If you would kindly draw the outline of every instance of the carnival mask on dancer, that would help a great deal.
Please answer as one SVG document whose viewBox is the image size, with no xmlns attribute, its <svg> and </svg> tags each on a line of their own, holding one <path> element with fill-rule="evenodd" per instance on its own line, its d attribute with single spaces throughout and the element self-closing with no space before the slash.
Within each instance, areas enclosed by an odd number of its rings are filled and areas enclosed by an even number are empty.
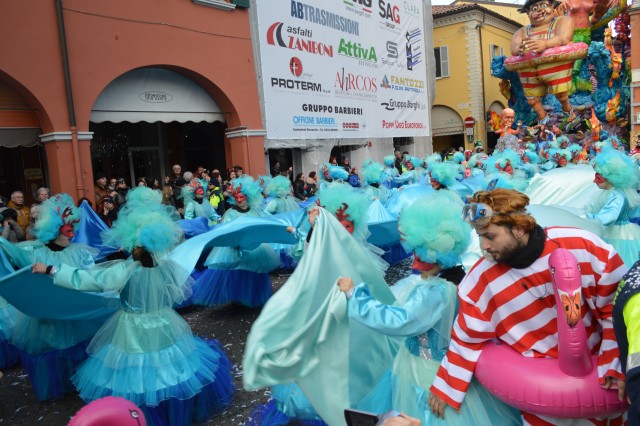
<svg viewBox="0 0 640 426">
<path fill-rule="evenodd" d="M 73 228 L 73 224 L 69 223 L 66 223 L 59 228 L 59 233 L 65 237 L 71 239 L 75 236 Z"/>
</svg>

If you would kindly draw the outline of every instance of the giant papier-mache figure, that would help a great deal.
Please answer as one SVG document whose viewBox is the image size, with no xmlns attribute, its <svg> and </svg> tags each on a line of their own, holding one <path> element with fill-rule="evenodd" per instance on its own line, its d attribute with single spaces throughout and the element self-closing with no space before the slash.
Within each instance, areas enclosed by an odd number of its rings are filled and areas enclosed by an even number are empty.
<svg viewBox="0 0 640 426">
<path fill-rule="evenodd" d="M 540 123 L 548 122 L 547 114 L 540 99 L 548 93 L 555 95 L 562 107 L 562 111 L 568 118 L 572 119 L 572 108 L 569 99 L 569 91 L 571 87 L 573 63 L 575 59 L 583 58 L 587 55 L 588 47 L 584 42 L 573 43 L 574 27 L 573 20 L 567 16 L 556 16 L 553 8 L 559 4 L 552 0 L 527 0 L 524 5 L 519 11 L 528 14 L 531 25 L 521 28 L 514 34 L 511 44 L 511 52 L 514 56 L 505 60 L 505 67 L 510 70 L 517 70 L 529 105 L 533 108 L 537 115 Z"/>
<path fill-rule="evenodd" d="M 519 136 L 523 138 L 530 130 L 538 142 L 543 142 L 543 134 L 536 129 L 544 126 L 557 135 L 562 132 L 570 136 L 571 141 L 589 147 L 597 141 L 612 136 L 627 139 L 628 114 L 630 102 L 630 68 L 629 17 L 625 10 L 627 0 L 527 0 L 519 11 L 528 15 L 531 24 L 516 30 L 511 42 L 511 57 L 495 57 L 492 62 L 492 74 L 500 79 L 500 91 L 507 98 L 509 107 L 516 111 L 516 120 L 525 123 Z M 606 24 L 615 18 L 615 33 Z"/>
</svg>

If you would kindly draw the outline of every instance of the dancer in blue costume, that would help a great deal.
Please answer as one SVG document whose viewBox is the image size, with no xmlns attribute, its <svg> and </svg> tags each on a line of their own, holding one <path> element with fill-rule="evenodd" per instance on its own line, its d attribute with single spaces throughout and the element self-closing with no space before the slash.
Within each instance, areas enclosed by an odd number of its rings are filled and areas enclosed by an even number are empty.
<svg viewBox="0 0 640 426">
<path fill-rule="evenodd" d="M 22 364 L 29 377 L 37 399 L 41 401 L 58 397 L 74 390 L 70 378 L 78 365 L 86 359 L 85 347 L 104 321 L 105 318 L 81 321 L 37 319 L 20 313 L 17 317 L 11 343 L 19 349 Z M 57 194 L 41 204 L 39 216 L 34 228 L 35 241 L 12 244 L 0 238 L 0 245 L 9 261 L 18 269 L 37 262 L 58 266 L 64 263 L 81 268 L 93 267 L 98 251 L 84 245 L 71 243 L 75 231 L 80 220 L 80 210 L 75 207 L 73 200 L 68 194 Z"/>
<path fill-rule="evenodd" d="M 404 185 L 419 183 L 420 177 L 422 174 L 422 170 L 424 163 L 420 158 L 416 157 L 407 156 L 403 163 L 407 167 L 407 171 L 403 173 L 399 176 L 394 178 L 393 182 L 397 184 Z"/>
<path fill-rule="evenodd" d="M 362 166 L 362 174 L 365 185 L 365 193 L 368 200 L 371 201 L 377 198 L 384 205 L 386 205 L 389 195 L 389 189 L 383 185 L 384 170 L 385 170 L 383 165 L 377 162 L 372 161 Z M 394 170 L 398 171 L 394 166 Z"/>
<path fill-rule="evenodd" d="M 300 207 L 292 194 L 290 180 L 284 176 L 277 176 L 269 181 L 264 190 L 265 195 L 272 198 L 271 199 L 264 208 L 267 213 L 274 214 L 298 210 Z"/>
<path fill-rule="evenodd" d="M 215 342 L 207 343 L 192 335 L 189 325 L 172 309 L 172 305 L 185 299 L 191 291 L 187 281 L 189 273 L 173 260 L 163 260 L 163 255 L 182 240 L 182 232 L 177 223 L 170 218 L 161 204 L 161 194 L 145 187 L 140 187 L 131 191 L 112 229 L 104 234 L 105 241 L 117 243 L 132 254 L 132 258 L 84 270 L 65 264 L 56 267 L 39 263 L 33 266 L 34 273 L 51 273 L 56 285 L 81 291 L 120 291 L 121 308 L 105 323 L 92 340 L 87 349 L 90 356 L 79 368 L 73 379 L 82 399 L 88 402 L 107 396 L 118 396 L 132 401 L 144 411 L 148 424 L 157 425 L 184 425 L 204 421 L 214 414 L 221 412 L 229 406 L 234 392 L 233 380 L 230 373 L 231 363 Z"/>
<path fill-rule="evenodd" d="M 380 271 L 384 270 L 389 266 L 379 256 L 382 251 L 366 243 L 367 229 L 367 217 L 368 203 L 361 191 L 354 190 L 350 186 L 334 182 L 322 191 L 319 198 L 319 204 L 339 220 L 343 227 L 364 247 L 368 248 L 368 267 Z M 319 426 L 327 425 L 313 407 L 299 386 L 294 383 L 277 385 L 272 387 L 272 399 L 266 405 L 256 406 L 251 415 L 252 420 L 245 424 L 251 426 L 273 426 L 286 425 L 292 422 L 307 426 Z M 311 229 L 303 243 L 310 239 L 315 221 L 319 214 L 319 208 L 315 207 L 309 211 L 308 218 Z M 290 232 L 295 231 L 289 227 Z"/>
<path fill-rule="evenodd" d="M 593 160 L 593 165 L 596 173 L 594 181 L 601 190 L 602 194 L 594 200 L 586 213 L 587 218 L 596 220 L 605 227 L 603 238 L 612 245 L 621 256 L 626 265 L 630 267 L 637 261 L 640 250 L 640 226 L 630 221 L 634 209 L 640 205 L 640 196 L 637 191 L 640 185 L 640 172 L 636 163 L 629 157 L 610 146 L 606 146 Z"/>
<path fill-rule="evenodd" d="M 415 251 L 415 255 L 420 264 L 420 275 L 413 275 L 395 284 L 394 291 L 398 305 L 382 304 L 373 297 L 367 283 L 363 282 L 356 286 L 351 278 L 343 277 L 338 280 L 339 289 L 347 294 L 349 318 L 383 334 L 405 338 L 404 343 L 399 349 L 390 371 L 372 392 L 358 404 L 358 408 L 379 413 L 393 409 L 421 419 L 423 426 L 440 424 L 472 426 L 477 425 L 521 425 L 518 413 L 496 399 L 477 383 L 472 384 L 473 395 L 471 404 L 467 401 L 459 414 L 452 411 L 446 415 L 446 422 L 431 415 L 427 402 L 430 387 L 449 344 L 452 325 L 457 309 L 457 296 L 456 285 L 465 276 L 460 264 L 460 256 L 468 246 L 471 229 L 460 217 L 460 205 L 438 195 L 428 200 L 419 200 L 401 213 L 399 221 L 399 228 L 407 248 Z"/>
<path fill-rule="evenodd" d="M 475 187 L 470 185 L 463 185 L 456 180 L 456 177 L 460 176 L 460 169 L 458 165 L 451 162 L 446 162 L 442 163 L 436 163 L 431 166 L 429 170 L 429 183 L 431 187 L 441 195 L 446 194 L 452 202 L 456 202 L 462 205 L 462 200 L 466 200 L 467 195 L 472 195 Z"/>
<path fill-rule="evenodd" d="M 362 192 L 353 188 L 349 185 L 343 184 L 335 181 L 321 192 L 318 199 L 318 204 L 334 215 L 347 230 L 361 245 L 369 250 L 372 254 L 371 261 L 373 266 L 377 269 L 384 270 L 388 269 L 389 264 L 380 257 L 384 254 L 383 250 L 367 242 L 370 233 L 368 228 L 367 215 L 370 204 Z"/>
<path fill-rule="evenodd" d="M 186 186 L 182 188 L 181 195 L 184 201 L 184 215 L 185 219 L 195 219 L 199 217 L 207 217 L 209 226 L 215 224 L 219 221 L 220 217 L 216 212 L 212 205 L 204 198 L 205 192 L 203 187 L 198 184 L 197 186 Z"/>
<path fill-rule="evenodd" d="M 0 369 L 11 367 L 17 363 L 20 357 L 20 353 L 16 347 L 10 343 L 15 328 L 16 320 L 19 315 L 18 311 L 2 297 L 0 297 Z M 0 249 L 0 278 L 15 271 Z"/>
<path fill-rule="evenodd" d="M 395 166 L 395 155 L 390 155 L 384 157 L 383 161 L 385 166 L 382 179 L 382 184 L 389 189 L 397 188 L 399 186 L 393 182 L 394 178 L 399 176 L 398 170 Z"/>
<path fill-rule="evenodd" d="M 201 305 L 212 306 L 232 302 L 251 307 L 262 306 L 272 294 L 271 280 L 268 273 L 280 266 L 280 260 L 274 249 L 268 244 L 264 243 L 253 250 L 242 250 L 232 247 L 215 247 L 211 252 L 205 262 L 207 268 L 194 284 L 193 303 Z M 232 195 L 235 202 L 225 213 L 221 219 L 221 223 L 227 223 L 242 217 L 259 217 L 267 214 L 261 209 L 263 199 L 259 185 L 249 175 L 232 180 Z"/>
<path fill-rule="evenodd" d="M 269 180 L 264 190 L 265 195 L 268 197 L 264 210 L 270 214 L 276 214 L 294 211 L 301 209 L 296 198 L 293 197 L 292 193 L 290 180 L 284 176 L 277 176 Z M 296 262 L 292 256 L 292 250 L 294 250 L 294 246 L 278 244 L 271 244 L 280 260 L 280 268 L 288 270 L 295 270 Z"/>
</svg>

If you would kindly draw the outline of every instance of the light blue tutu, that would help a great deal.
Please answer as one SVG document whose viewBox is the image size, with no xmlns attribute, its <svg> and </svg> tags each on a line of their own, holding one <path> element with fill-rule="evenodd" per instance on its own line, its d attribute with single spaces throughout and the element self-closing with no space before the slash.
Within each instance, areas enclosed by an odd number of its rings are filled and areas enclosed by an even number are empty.
<svg viewBox="0 0 640 426">
<path fill-rule="evenodd" d="M 15 346 L 10 343 L 15 327 L 18 311 L 4 299 L 0 297 L 0 369 L 3 369 L 11 367 L 17 363 L 19 359 L 19 352 Z"/>
<path fill-rule="evenodd" d="M 175 261 L 165 261 L 152 268 L 144 268 L 139 263 L 127 261 L 127 273 L 123 275 L 118 268 L 108 269 L 102 272 L 100 279 L 105 282 L 127 279 L 120 293 L 122 308 L 109 319 L 96 334 L 87 348 L 88 358 L 78 369 L 72 380 L 84 401 L 90 401 L 106 396 L 118 396 L 132 401 L 144 411 L 148 421 L 155 425 L 189 424 L 193 421 L 202 421 L 212 414 L 218 413 L 228 407 L 234 391 L 233 381 L 230 372 L 231 364 L 224 353 L 215 343 L 209 344 L 192 335 L 191 328 L 171 307 L 182 302 L 191 295 L 190 282 L 183 283 L 184 271 Z M 74 286 L 80 289 L 92 285 L 91 281 L 83 282 L 83 276 L 78 276 Z M 68 281 L 58 281 L 56 276 L 56 285 L 72 286 Z"/>
<path fill-rule="evenodd" d="M 20 356 L 23 367 L 28 374 L 37 399 L 41 401 L 57 397 L 74 390 L 70 378 L 77 366 L 85 360 L 87 356 L 85 349 L 88 342 L 105 321 L 107 317 L 90 320 L 72 321 L 40 319 L 17 313 L 15 319 L 15 324 L 10 343 L 20 350 Z M 65 264 L 81 268 L 88 268 L 94 266 L 94 260 L 99 251 L 82 244 L 72 244 L 60 251 L 53 251 L 40 241 L 23 242 L 15 245 L 0 241 L 2 248 L 7 256 L 14 265 L 22 267 L 38 262 L 48 265 L 59 266 Z"/>
</svg>

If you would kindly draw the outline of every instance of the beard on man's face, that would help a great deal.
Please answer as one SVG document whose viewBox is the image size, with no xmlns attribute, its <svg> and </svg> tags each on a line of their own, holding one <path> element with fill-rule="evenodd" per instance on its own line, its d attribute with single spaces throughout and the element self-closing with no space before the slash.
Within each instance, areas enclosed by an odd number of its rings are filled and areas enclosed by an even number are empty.
<svg viewBox="0 0 640 426">
<path fill-rule="evenodd" d="M 504 263 L 508 262 L 516 256 L 520 250 L 524 248 L 525 244 L 522 243 L 512 235 L 510 239 L 501 249 L 488 251 L 486 250 L 481 250 L 484 257 L 488 260 L 493 261 L 499 263 Z"/>
</svg>

